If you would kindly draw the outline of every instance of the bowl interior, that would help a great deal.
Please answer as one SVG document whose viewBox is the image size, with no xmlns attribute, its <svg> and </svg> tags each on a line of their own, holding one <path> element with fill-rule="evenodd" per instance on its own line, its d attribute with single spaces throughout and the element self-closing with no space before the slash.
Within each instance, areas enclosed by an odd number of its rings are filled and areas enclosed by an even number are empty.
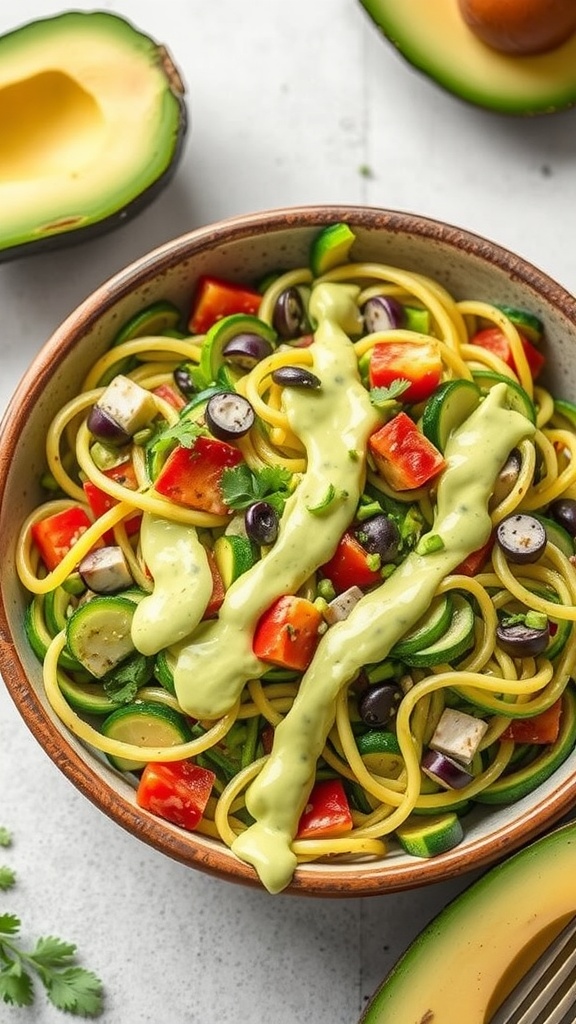
<svg viewBox="0 0 576 1024">
<path fill-rule="evenodd" d="M 322 225 L 345 220 L 356 233 L 354 256 L 421 272 L 440 281 L 456 298 L 473 298 L 525 308 L 544 319 L 548 350 L 547 384 L 558 397 L 576 397 L 576 301 L 541 271 L 492 243 L 458 229 L 412 215 L 373 209 L 329 206 L 275 211 L 242 217 L 189 233 L 148 255 L 103 285 L 59 327 L 37 356 L 14 395 L 0 430 L 0 529 L 4 553 L 0 605 L 0 666 L 5 683 L 26 723 L 51 758 L 81 791 L 120 825 L 171 857 L 223 877 L 249 884 L 258 884 L 251 868 L 237 860 L 222 844 L 199 835 L 189 834 L 138 809 L 131 784 L 61 727 L 44 698 L 40 666 L 28 646 L 23 625 L 27 598 L 19 584 L 14 566 L 16 540 L 22 520 L 43 497 L 38 482 L 44 467 L 44 440 L 49 422 L 58 409 L 77 392 L 88 366 L 106 350 L 118 328 L 132 315 L 156 300 L 169 299 L 187 311 L 197 276 L 208 273 L 247 283 L 270 271 L 307 265 L 310 242 Z M 289 891 L 319 895 L 356 895 L 404 889 L 454 875 L 491 862 L 531 838 L 565 812 L 576 794 L 576 756 L 572 756 L 535 794 L 510 806 L 467 816 L 465 841 L 453 851 L 431 860 L 420 860 L 398 852 L 382 861 L 304 865 L 299 868 Z"/>
</svg>

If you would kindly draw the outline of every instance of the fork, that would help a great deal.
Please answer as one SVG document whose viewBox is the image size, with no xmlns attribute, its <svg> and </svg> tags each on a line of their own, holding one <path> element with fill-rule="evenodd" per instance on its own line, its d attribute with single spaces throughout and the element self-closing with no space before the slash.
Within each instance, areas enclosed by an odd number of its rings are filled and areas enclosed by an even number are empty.
<svg viewBox="0 0 576 1024">
<path fill-rule="evenodd" d="M 489 1024 L 576 1024 L 576 916 L 574 916 L 524 976 L 491 1018 Z"/>
</svg>

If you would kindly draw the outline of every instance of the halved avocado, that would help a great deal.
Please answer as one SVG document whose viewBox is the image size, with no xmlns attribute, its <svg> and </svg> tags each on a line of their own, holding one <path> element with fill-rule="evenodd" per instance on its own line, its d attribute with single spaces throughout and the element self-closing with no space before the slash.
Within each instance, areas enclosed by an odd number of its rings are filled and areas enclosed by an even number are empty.
<svg viewBox="0 0 576 1024">
<path fill-rule="evenodd" d="M 0 38 L 0 211 L 0 261 L 70 243 L 115 227 L 139 211 L 167 184 L 180 156 L 187 123 L 183 82 L 166 49 L 122 18 L 107 12 L 69 12 L 27 24 Z"/>
<path fill-rule="evenodd" d="M 576 823 L 570 823 L 534 842 L 491 870 L 444 909 L 408 949 L 371 1001 L 361 1019 L 361 1024 L 386 1024 L 415 1023 L 461 1024 L 464 1015 L 467 1024 L 485 1024 L 523 974 L 576 911 Z"/>
<path fill-rule="evenodd" d="M 457 0 L 360 0 L 363 6 L 387 38 L 409 62 L 450 92 L 473 104 L 504 113 L 523 115 L 550 113 L 576 104 L 576 34 L 556 49 L 538 55 L 515 57 L 494 50 L 478 39 L 464 21 Z"/>
</svg>

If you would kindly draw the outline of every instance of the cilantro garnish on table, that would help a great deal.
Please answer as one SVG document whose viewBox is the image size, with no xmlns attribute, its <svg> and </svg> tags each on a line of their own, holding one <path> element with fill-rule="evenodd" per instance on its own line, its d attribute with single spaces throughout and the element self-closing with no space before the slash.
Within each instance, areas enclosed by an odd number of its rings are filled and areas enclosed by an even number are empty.
<svg viewBox="0 0 576 1024">
<path fill-rule="evenodd" d="M 292 492 L 294 481 L 293 474 L 284 467 L 276 466 L 267 466 L 256 472 L 252 471 L 244 462 L 235 467 L 226 469 L 223 474 L 221 482 L 221 488 L 224 501 L 231 508 L 237 511 L 245 510 L 256 501 L 264 500 L 274 507 L 277 513 L 281 516 L 286 501 Z"/>
<path fill-rule="evenodd" d="M 34 977 L 41 983 L 50 1002 L 58 1009 L 74 1015 L 86 1018 L 99 1016 L 102 1009 L 102 983 L 94 973 L 79 966 L 77 962 L 75 945 L 52 935 L 38 938 L 31 949 L 24 948 L 20 936 L 21 920 L 17 915 L 0 911 L 0 998 L 4 1003 L 19 1007 L 32 1006 L 35 1000 Z M 10 866 L 0 865 L 0 890 L 7 891 L 16 883 L 16 875 Z M 0 847 L 11 846 L 11 835 L 7 829 L 0 827 Z"/>
</svg>

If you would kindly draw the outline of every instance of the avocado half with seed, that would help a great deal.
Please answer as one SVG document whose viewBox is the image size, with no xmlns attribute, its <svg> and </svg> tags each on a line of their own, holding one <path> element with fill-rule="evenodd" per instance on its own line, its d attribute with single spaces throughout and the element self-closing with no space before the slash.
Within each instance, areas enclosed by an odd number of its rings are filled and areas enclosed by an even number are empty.
<svg viewBox="0 0 576 1024">
<path fill-rule="evenodd" d="M 169 181 L 180 157 L 187 124 L 183 82 L 166 49 L 124 19 L 108 12 L 70 12 L 29 23 L 0 38 L 0 261 L 81 240 L 117 226 L 146 206 Z"/>
<path fill-rule="evenodd" d="M 462 18 L 457 0 L 359 0 L 386 37 L 411 64 L 446 89 L 472 104 L 503 113 L 521 115 L 549 113 L 573 106 L 576 102 L 576 34 L 555 49 L 537 55 L 516 57 L 496 51 L 477 38 Z"/>
<path fill-rule="evenodd" d="M 467 1024 L 484 1024 L 527 970 L 576 910 L 576 824 L 572 823 L 555 830 L 492 869 L 444 909 L 408 949 L 376 994 L 361 1019 L 360 1024 L 461 1024 L 464 1016 Z"/>
</svg>

